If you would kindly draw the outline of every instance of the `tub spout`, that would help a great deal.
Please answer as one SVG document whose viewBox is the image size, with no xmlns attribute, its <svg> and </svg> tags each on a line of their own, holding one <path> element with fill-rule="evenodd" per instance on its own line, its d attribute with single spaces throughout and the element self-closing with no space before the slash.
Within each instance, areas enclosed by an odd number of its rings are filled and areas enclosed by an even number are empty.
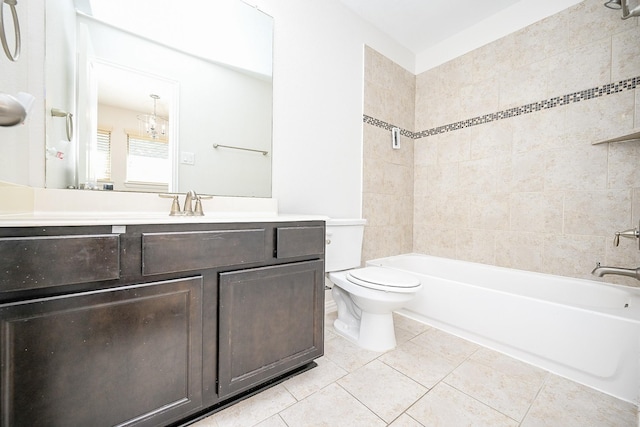
<svg viewBox="0 0 640 427">
<path fill-rule="evenodd" d="M 603 266 L 598 262 L 595 267 L 591 273 L 592 274 L 598 277 L 602 277 L 608 274 L 615 275 L 619 275 L 631 277 L 635 278 L 636 280 L 640 280 L 640 267 L 633 269 L 613 267 Z"/>
</svg>

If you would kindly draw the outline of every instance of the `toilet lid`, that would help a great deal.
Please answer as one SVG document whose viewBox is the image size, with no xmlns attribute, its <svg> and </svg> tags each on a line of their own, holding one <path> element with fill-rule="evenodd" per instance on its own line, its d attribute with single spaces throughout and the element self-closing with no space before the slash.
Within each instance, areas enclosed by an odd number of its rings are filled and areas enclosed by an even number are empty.
<svg viewBox="0 0 640 427">
<path fill-rule="evenodd" d="M 348 280 L 354 283 L 374 289 L 383 289 L 387 288 L 404 289 L 419 287 L 420 283 L 418 278 L 410 274 L 395 270 L 379 267 L 366 267 L 364 268 L 354 269 L 349 271 Z"/>
</svg>

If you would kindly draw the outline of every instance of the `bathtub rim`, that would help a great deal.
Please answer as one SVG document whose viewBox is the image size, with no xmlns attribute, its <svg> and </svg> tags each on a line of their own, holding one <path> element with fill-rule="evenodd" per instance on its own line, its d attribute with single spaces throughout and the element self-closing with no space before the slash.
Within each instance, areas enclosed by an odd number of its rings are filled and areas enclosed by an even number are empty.
<svg viewBox="0 0 640 427">
<path fill-rule="evenodd" d="M 543 301 L 550 304 L 554 304 L 588 312 L 595 311 L 605 316 L 609 316 L 640 324 L 640 287 L 614 284 L 600 281 L 531 271 L 482 263 L 411 252 L 403 254 L 377 258 L 366 261 L 365 265 L 382 266 L 399 270 L 410 273 L 441 278 L 439 276 L 426 273 L 419 273 L 405 268 L 401 268 L 384 264 L 384 260 L 403 257 L 417 257 L 465 264 L 512 273 L 528 275 L 532 277 L 538 277 L 542 279 L 559 278 L 563 280 L 574 281 L 583 286 L 596 289 L 603 288 L 618 293 L 626 291 L 635 302 L 632 307 L 604 307 L 588 305 L 574 304 L 566 302 L 540 298 L 536 296 L 520 294 L 503 289 L 481 286 L 489 291 L 510 295 L 515 295 L 521 298 Z M 450 277 L 441 279 L 456 281 Z M 481 285 L 468 285 L 472 287 Z"/>
</svg>

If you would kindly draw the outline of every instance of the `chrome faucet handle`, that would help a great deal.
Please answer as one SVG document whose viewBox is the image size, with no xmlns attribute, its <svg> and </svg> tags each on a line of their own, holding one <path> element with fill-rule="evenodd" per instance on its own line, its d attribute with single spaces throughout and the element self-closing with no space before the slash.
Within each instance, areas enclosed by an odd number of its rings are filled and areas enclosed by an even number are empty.
<svg viewBox="0 0 640 427">
<path fill-rule="evenodd" d="M 177 194 L 159 194 L 159 197 L 164 198 L 171 198 L 173 199 L 172 204 L 169 215 L 171 216 L 175 216 L 182 215 L 182 210 L 181 212 L 178 196 Z"/>
<path fill-rule="evenodd" d="M 634 229 L 630 229 L 619 232 L 616 232 L 614 238 L 614 246 L 619 246 L 619 244 L 620 236 L 628 238 L 633 238 L 640 239 L 640 230 L 637 228 L 632 228 Z"/>
<path fill-rule="evenodd" d="M 211 199 L 214 197 L 210 195 L 198 195 L 196 196 L 196 200 L 195 209 L 193 215 L 198 216 L 204 216 L 204 214 L 202 206 L 202 200 L 205 199 Z"/>
</svg>

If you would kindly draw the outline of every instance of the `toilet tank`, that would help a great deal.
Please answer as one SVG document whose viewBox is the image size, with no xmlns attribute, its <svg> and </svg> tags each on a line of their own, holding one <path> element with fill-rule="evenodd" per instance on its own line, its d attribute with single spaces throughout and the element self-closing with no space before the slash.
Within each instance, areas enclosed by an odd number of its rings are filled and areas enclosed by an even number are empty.
<svg viewBox="0 0 640 427">
<path fill-rule="evenodd" d="M 366 223 L 366 219 L 330 219 L 326 221 L 325 265 L 325 271 L 328 272 L 345 270 L 359 267 L 361 263 L 362 247 L 364 227 Z"/>
</svg>

